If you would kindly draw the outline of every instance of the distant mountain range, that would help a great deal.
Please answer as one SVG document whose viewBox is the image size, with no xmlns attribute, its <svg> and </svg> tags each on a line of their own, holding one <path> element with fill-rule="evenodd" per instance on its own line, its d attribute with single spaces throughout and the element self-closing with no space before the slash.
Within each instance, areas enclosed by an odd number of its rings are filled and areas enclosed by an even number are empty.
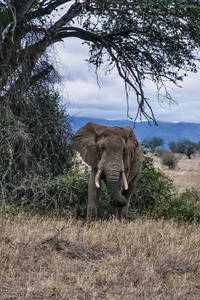
<svg viewBox="0 0 200 300">
<path fill-rule="evenodd" d="M 135 125 L 134 131 L 139 142 L 140 142 L 146 138 L 159 137 L 163 138 L 165 142 L 164 148 L 168 148 L 168 143 L 172 141 L 176 142 L 185 139 L 187 139 L 193 142 L 200 142 L 200 124 L 192 123 L 178 123 L 158 122 L 158 126 L 152 123 L 151 125 L 146 122 L 136 122 Z M 94 122 L 102 125 L 109 126 L 120 126 L 118 127 L 129 126 L 134 127 L 134 122 L 127 120 L 113 120 L 95 119 L 83 117 L 73 117 L 71 124 L 73 131 L 77 131 L 82 126 L 89 122 Z"/>
</svg>

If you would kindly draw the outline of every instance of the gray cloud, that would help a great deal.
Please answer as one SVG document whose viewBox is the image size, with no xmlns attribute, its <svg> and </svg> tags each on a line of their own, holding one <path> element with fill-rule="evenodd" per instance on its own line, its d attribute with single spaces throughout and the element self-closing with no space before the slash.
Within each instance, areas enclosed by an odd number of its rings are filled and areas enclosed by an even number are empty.
<svg viewBox="0 0 200 300">
<path fill-rule="evenodd" d="M 66 39 L 63 44 L 58 44 L 56 48 L 63 65 L 67 66 L 70 76 L 63 82 L 64 86 L 63 93 L 64 101 L 70 100 L 70 105 L 68 110 L 71 115 L 90 117 L 95 118 L 118 119 L 126 119 L 127 115 L 126 97 L 122 80 L 114 73 L 107 76 L 105 76 L 102 69 L 99 73 L 99 82 L 101 87 L 100 89 L 97 83 L 97 79 L 94 72 L 90 70 L 86 61 L 85 61 L 88 57 L 88 49 L 87 45 L 82 45 L 81 41 L 77 39 Z M 146 83 L 145 87 L 146 95 L 150 100 L 150 104 L 157 120 L 159 121 L 178 122 L 191 122 L 200 123 L 200 94 L 199 73 L 195 74 L 189 74 L 182 84 L 182 88 L 174 87 L 170 87 L 171 91 L 170 93 L 175 101 L 175 103 L 168 104 L 167 102 L 159 103 L 157 99 L 157 93 L 154 85 L 150 82 Z M 134 118 L 137 111 L 137 105 L 135 95 L 131 92 L 129 101 L 130 107 L 130 115 Z M 62 75 L 65 71 L 65 68 L 60 68 Z"/>
</svg>

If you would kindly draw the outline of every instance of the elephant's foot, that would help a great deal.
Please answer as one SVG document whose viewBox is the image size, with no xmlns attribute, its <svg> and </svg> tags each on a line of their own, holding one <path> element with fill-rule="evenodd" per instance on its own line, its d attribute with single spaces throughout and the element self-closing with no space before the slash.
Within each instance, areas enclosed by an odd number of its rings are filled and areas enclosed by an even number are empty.
<svg viewBox="0 0 200 300">
<path fill-rule="evenodd" d="M 87 221 L 90 222 L 95 221 L 97 218 L 97 207 L 93 205 L 88 205 L 87 212 Z"/>
<path fill-rule="evenodd" d="M 107 213 L 108 219 L 113 218 L 113 217 L 116 218 L 121 221 L 123 218 L 127 218 L 127 207 L 118 207 L 111 204 L 108 206 Z"/>
</svg>

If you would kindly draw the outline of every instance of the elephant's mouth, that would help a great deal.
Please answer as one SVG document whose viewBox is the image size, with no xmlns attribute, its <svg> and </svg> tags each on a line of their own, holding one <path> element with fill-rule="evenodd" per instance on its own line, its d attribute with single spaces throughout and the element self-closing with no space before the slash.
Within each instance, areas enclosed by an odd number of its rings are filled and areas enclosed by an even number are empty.
<svg viewBox="0 0 200 300">
<path fill-rule="evenodd" d="M 102 171 L 101 169 L 98 169 L 95 177 L 95 184 L 97 188 L 100 188 L 100 178 Z M 127 190 L 128 188 L 128 183 L 124 172 L 125 171 L 121 172 L 122 180 L 124 185 L 124 189 Z"/>
</svg>

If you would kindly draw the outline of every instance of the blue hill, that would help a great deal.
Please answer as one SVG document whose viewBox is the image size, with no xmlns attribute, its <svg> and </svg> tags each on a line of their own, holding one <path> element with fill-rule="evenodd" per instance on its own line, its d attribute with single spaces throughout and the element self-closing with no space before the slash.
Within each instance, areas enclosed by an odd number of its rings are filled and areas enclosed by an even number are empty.
<svg viewBox="0 0 200 300">
<path fill-rule="evenodd" d="M 172 141 L 176 142 L 185 139 L 187 139 L 193 142 L 200 142 L 200 124 L 192 123 L 178 123 L 158 122 L 158 127 L 154 124 L 150 124 L 147 122 L 136 122 L 135 125 L 134 131 L 139 142 L 146 138 L 159 137 L 163 138 L 165 142 L 165 147 L 167 147 L 168 143 Z M 82 126 L 89 122 L 94 122 L 102 125 L 109 126 L 120 126 L 118 127 L 129 126 L 134 127 L 134 122 L 127 120 L 113 120 L 95 119 L 83 117 L 73 117 L 71 124 L 73 131 L 77 131 Z"/>
</svg>

